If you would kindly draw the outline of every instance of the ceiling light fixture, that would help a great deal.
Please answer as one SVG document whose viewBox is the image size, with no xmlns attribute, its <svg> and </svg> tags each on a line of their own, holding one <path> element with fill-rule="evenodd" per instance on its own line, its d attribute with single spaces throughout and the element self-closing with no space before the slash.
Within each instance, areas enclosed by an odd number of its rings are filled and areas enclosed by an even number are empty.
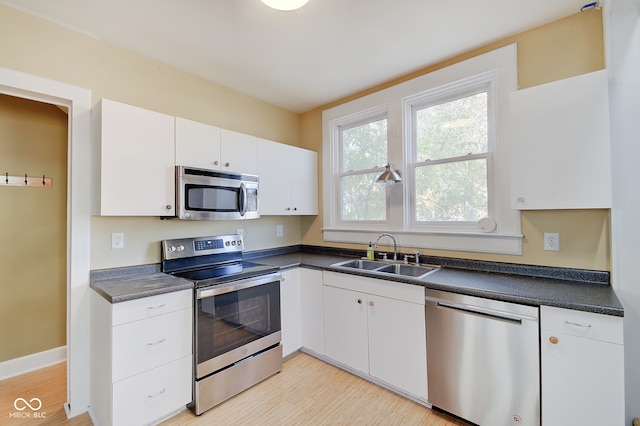
<svg viewBox="0 0 640 426">
<path fill-rule="evenodd" d="M 402 182 L 401 173 L 398 169 L 397 171 L 393 165 L 393 164 L 388 163 L 385 167 L 385 171 L 378 177 L 377 181 L 378 183 L 391 184 L 395 183 Z"/>
<path fill-rule="evenodd" d="M 309 0 L 260 0 L 265 4 L 270 7 L 277 10 L 284 11 L 290 11 L 298 9 L 304 6 Z"/>
</svg>

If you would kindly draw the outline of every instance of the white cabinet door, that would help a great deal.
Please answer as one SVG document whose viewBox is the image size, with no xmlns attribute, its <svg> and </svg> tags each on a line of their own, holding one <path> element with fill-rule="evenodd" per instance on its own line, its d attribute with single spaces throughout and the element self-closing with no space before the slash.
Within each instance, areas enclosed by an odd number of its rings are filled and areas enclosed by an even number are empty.
<svg viewBox="0 0 640 426">
<path fill-rule="evenodd" d="M 176 117 L 175 120 L 175 164 L 177 165 L 216 170 L 220 169 L 220 135 L 221 131 L 220 128 L 210 125 Z"/>
<path fill-rule="evenodd" d="M 303 215 L 314 215 L 318 214 L 318 184 L 317 161 L 317 153 L 309 150 L 292 147 L 291 166 L 291 173 L 289 180 L 291 187 L 291 202 L 292 214 Z"/>
<path fill-rule="evenodd" d="M 173 216 L 175 211 L 174 130 L 174 117 L 156 112 L 108 100 L 103 98 L 94 108 L 95 132 L 100 148 L 100 201 L 99 214 L 105 216 Z"/>
<path fill-rule="evenodd" d="M 324 331 L 324 315 L 323 284 L 322 271 L 303 268 L 300 268 L 300 290 L 302 347 L 306 348 L 319 354 L 325 354 Z"/>
<path fill-rule="evenodd" d="M 624 349 L 622 343 L 622 318 L 567 310 L 541 306 L 541 357 L 542 421 L 545 426 L 577 424 L 582 425 L 624 425 Z"/>
<path fill-rule="evenodd" d="M 220 153 L 221 162 L 220 171 L 229 171 L 247 174 L 257 174 L 257 159 L 256 155 L 257 145 L 257 139 L 256 137 L 225 129 L 221 129 L 221 155 Z"/>
<path fill-rule="evenodd" d="M 509 145 L 513 147 L 511 196 L 513 209 L 548 209 L 611 208 L 611 161 L 609 131 L 608 85 L 607 72 L 603 70 L 514 92 L 510 96 L 511 124 L 511 140 Z"/>
<path fill-rule="evenodd" d="M 325 355 L 364 373 L 369 374 L 369 356 L 367 322 L 367 294 L 325 285 L 324 290 L 325 353 Z"/>
<path fill-rule="evenodd" d="M 281 323 L 283 354 L 283 358 L 299 350 L 302 345 L 301 340 L 301 321 L 300 290 L 300 268 L 291 269 L 282 272 L 281 291 Z"/>
<path fill-rule="evenodd" d="M 384 297 L 368 295 L 369 364 L 371 375 L 421 398 L 427 401 L 427 370 L 426 349 L 425 306 Z"/>
<path fill-rule="evenodd" d="M 257 172 L 259 179 L 259 191 L 260 203 L 259 207 L 261 215 L 286 215 L 291 213 L 290 207 L 291 203 L 290 185 L 291 167 L 294 163 L 289 156 L 287 146 L 283 144 L 263 139 L 258 139 L 257 148 L 257 158 L 258 156 Z"/>
<path fill-rule="evenodd" d="M 260 215 L 314 215 L 318 213 L 318 195 L 317 153 L 297 147 L 258 138 L 258 163 L 257 168 L 260 181 Z"/>
</svg>

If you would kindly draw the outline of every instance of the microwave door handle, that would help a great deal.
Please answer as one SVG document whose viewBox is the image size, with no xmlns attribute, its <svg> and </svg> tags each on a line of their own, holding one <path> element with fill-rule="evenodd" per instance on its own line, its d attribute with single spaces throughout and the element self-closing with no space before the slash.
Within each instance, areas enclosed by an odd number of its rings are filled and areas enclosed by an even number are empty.
<svg viewBox="0 0 640 426">
<path fill-rule="evenodd" d="M 248 203 L 247 194 L 246 188 L 244 183 L 240 183 L 239 198 L 239 204 L 240 216 L 244 216 L 246 212 L 246 207 Z"/>
</svg>

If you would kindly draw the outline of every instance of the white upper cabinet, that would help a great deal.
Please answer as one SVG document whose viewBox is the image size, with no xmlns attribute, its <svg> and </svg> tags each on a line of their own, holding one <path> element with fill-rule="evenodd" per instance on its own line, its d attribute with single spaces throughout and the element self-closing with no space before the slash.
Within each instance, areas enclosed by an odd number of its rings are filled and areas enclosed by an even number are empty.
<svg viewBox="0 0 640 426">
<path fill-rule="evenodd" d="M 603 70 L 510 93 L 511 127 L 511 143 L 513 147 L 512 178 L 512 208 L 521 210 L 546 209 L 611 208 L 611 167 L 607 71 Z"/>
<path fill-rule="evenodd" d="M 190 166 L 214 170 L 227 171 L 249 174 L 256 174 L 256 137 L 181 118 L 176 116 L 175 150 L 176 156 L 176 165 Z"/>
<path fill-rule="evenodd" d="M 174 131 L 174 117 L 156 112 L 108 100 L 103 98 L 93 109 L 94 132 L 100 152 L 100 203 L 96 213 L 106 216 L 173 216 L 175 212 Z"/>
<path fill-rule="evenodd" d="M 260 215 L 314 215 L 318 213 L 318 206 L 317 185 L 318 181 L 317 164 L 317 152 L 258 138 L 257 151 L 258 162 L 257 169 L 260 182 Z"/>
<path fill-rule="evenodd" d="M 217 127 L 198 122 L 176 117 L 175 120 L 175 164 L 182 166 L 189 166 L 198 168 L 220 170 L 221 129 Z"/>
<path fill-rule="evenodd" d="M 229 171 L 247 174 L 257 174 L 257 159 L 256 155 L 257 143 L 257 137 L 225 129 L 221 129 L 221 155 L 220 153 L 221 162 L 220 171 Z"/>
</svg>

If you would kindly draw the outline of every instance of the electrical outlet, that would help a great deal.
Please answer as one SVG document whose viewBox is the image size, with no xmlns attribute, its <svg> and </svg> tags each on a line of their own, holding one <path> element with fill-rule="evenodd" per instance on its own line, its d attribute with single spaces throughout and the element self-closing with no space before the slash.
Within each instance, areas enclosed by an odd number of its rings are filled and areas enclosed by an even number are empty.
<svg viewBox="0 0 640 426">
<path fill-rule="evenodd" d="M 283 226 L 281 225 L 277 225 L 276 228 L 276 236 L 278 237 L 282 237 L 283 235 Z"/>
<path fill-rule="evenodd" d="M 559 233 L 544 233 L 544 250 L 555 251 L 559 251 L 560 247 L 559 237 Z"/>
<path fill-rule="evenodd" d="M 112 249 L 120 249 L 124 248 L 124 233 L 112 233 L 111 246 Z"/>
</svg>

